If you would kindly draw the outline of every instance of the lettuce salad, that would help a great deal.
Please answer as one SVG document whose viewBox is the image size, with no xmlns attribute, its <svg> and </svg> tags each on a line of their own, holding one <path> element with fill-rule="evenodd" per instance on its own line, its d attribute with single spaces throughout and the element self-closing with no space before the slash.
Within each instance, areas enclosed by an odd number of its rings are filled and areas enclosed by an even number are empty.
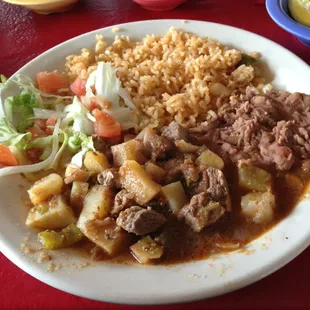
<svg viewBox="0 0 310 310">
<path fill-rule="evenodd" d="M 1 102 L 0 117 L 0 165 L 0 176 L 23 173 L 32 173 L 44 170 L 57 168 L 64 152 L 71 152 L 71 160 L 68 164 L 81 168 L 86 151 L 95 151 L 93 140 L 94 135 L 101 136 L 106 138 L 118 135 L 123 131 L 136 127 L 136 108 L 128 92 L 122 87 L 114 69 L 107 63 L 99 62 L 96 70 L 91 73 L 87 81 L 77 80 L 70 87 L 76 96 L 62 96 L 58 93 L 51 93 L 44 91 L 44 88 L 40 87 L 39 77 L 37 74 L 38 86 L 27 76 L 19 75 L 9 80 L 1 76 L 1 85 L 2 90 L 13 84 L 18 85 L 21 91 L 20 95 L 10 96 Z M 18 165 L 8 165 L 1 161 L 1 152 L 2 148 L 6 154 L 8 149 Z M 28 155 L 31 150 L 39 154 L 36 162 L 31 162 Z M 74 85 L 80 84 L 78 91 L 74 90 Z M 120 128 L 117 132 L 111 130 L 111 128 Z M 92 111 L 95 106 L 96 113 Z"/>
</svg>

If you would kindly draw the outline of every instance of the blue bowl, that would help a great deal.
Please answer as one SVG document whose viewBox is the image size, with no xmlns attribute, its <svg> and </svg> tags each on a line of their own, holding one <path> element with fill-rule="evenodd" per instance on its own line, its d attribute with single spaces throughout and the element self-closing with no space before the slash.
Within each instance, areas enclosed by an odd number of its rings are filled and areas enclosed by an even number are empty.
<svg viewBox="0 0 310 310">
<path fill-rule="evenodd" d="M 302 25 L 295 21 L 290 15 L 288 4 L 288 0 L 266 0 L 266 7 L 268 12 L 270 16 L 274 21 L 276 23 L 282 28 L 296 36 L 299 40 L 301 42 L 306 46 L 310 47 L 310 28 Z"/>
</svg>

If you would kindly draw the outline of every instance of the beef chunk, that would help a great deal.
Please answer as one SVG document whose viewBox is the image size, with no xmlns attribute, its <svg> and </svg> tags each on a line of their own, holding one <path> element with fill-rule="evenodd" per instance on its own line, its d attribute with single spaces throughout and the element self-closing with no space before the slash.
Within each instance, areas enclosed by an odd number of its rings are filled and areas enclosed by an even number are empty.
<svg viewBox="0 0 310 310">
<path fill-rule="evenodd" d="M 208 176 L 209 180 L 209 188 L 208 186 L 207 192 L 213 200 L 218 201 L 225 199 L 228 194 L 228 188 L 226 180 L 224 175 L 222 171 L 221 170 L 210 167 L 205 170 L 205 171 Z"/>
<path fill-rule="evenodd" d="M 146 152 L 148 152 L 151 154 L 152 160 L 161 159 L 163 159 L 167 157 L 167 155 L 171 154 L 175 151 L 175 147 L 173 143 L 168 139 L 164 137 L 157 135 L 151 128 L 147 128 L 146 127 L 145 132 L 143 139 L 143 143 L 146 149 Z"/>
<path fill-rule="evenodd" d="M 159 228 L 166 222 L 166 218 L 161 214 L 154 211 L 150 208 L 145 209 L 141 207 L 137 206 L 133 206 L 125 210 L 120 213 L 116 221 L 117 224 L 125 230 L 131 233 L 135 233 L 137 235 L 144 235 L 155 231 Z"/>
<path fill-rule="evenodd" d="M 103 139 L 97 136 L 93 135 L 93 144 L 96 151 L 103 153 L 107 150 L 107 146 Z"/>
<path fill-rule="evenodd" d="M 199 168 L 195 165 L 193 160 L 189 158 L 173 158 L 161 163 L 157 163 L 166 171 L 165 183 L 167 184 L 177 180 L 183 175 L 185 179 L 188 184 L 198 181 L 199 177 Z"/>
<path fill-rule="evenodd" d="M 99 174 L 98 173 L 97 179 L 98 183 L 111 188 L 121 188 L 121 187 L 119 179 L 118 170 L 117 168 L 110 168 L 112 169 L 107 169 L 105 170 Z"/>
<path fill-rule="evenodd" d="M 221 170 L 210 167 L 201 172 L 200 180 L 197 185 L 196 190 L 195 188 L 196 193 L 206 193 L 211 200 L 219 202 L 224 206 L 227 211 L 231 211 L 231 203 L 229 193 L 228 185 L 225 176 Z"/>
<path fill-rule="evenodd" d="M 113 158 L 112 159 L 112 154 L 110 146 L 106 144 L 106 142 L 101 138 L 95 135 L 93 135 L 93 142 L 95 150 L 101 153 L 104 153 L 107 157 L 110 162 Z"/>
<path fill-rule="evenodd" d="M 192 139 L 190 132 L 185 128 L 180 125 L 175 121 L 173 121 L 168 126 L 163 129 L 162 135 L 172 141 L 183 140 L 188 142 L 189 141 Z"/>
<path fill-rule="evenodd" d="M 209 195 L 205 192 L 193 196 L 188 204 L 183 207 L 179 212 L 178 217 L 180 220 L 184 220 L 186 224 L 190 226 L 195 232 L 199 232 L 208 226 L 214 223 L 225 213 L 225 209 L 219 202 L 215 202 L 209 199 Z"/>
<path fill-rule="evenodd" d="M 133 194 L 128 192 L 128 191 L 124 189 L 120 191 L 115 195 L 114 204 L 114 205 L 112 209 L 111 214 L 117 214 L 126 209 L 130 207 L 135 203 L 134 199 Z"/>
<path fill-rule="evenodd" d="M 167 184 L 177 180 L 182 176 L 182 167 L 184 160 L 185 159 L 179 158 L 174 158 L 170 159 L 161 163 L 157 163 L 166 171 L 165 183 L 167 183 Z"/>
<path fill-rule="evenodd" d="M 188 185 L 192 183 L 197 182 L 199 178 L 199 169 L 195 164 L 193 160 L 189 158 L 186 158 L 181 166 L 181 169 L 185 179 Z"/>
</svg>

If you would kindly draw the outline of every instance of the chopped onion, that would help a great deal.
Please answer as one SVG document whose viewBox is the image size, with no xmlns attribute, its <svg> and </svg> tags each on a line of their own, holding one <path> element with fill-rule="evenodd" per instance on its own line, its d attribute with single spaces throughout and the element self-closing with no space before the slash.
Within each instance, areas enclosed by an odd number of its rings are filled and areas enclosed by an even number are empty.
<svg viewBox="0 0 310 310">
<path fill-rule="evenodd" d="M 134 127 L 135 125 L 133 116 L 130 109 L 128 108 L 124 108 L 120 107 L 112 110 L 106 110 L 106 112 L 110 114 L 120 125 L 122 130 L 126 130 Z"/>
<path fill-rule="evenodd" d="M 95 122 L 96 122 L 96 118 L 89 112 L 87 113 L 87 117 L 90 121 Z"/>
<path fill-rule="evenodd" d="M 73 156 L 69 165 L 70 166 L 79 167 L 77 168 L 82 168 L 83 164 L 83 162 L 84 156 L 86 152 L 83 150 L 79 152 Z"/>
<path fill-rule="evenodd" d="M 35 108 L 33 109 L 35 117 L 39 119 L 48 119 L 52 117 L 58 118 L 63 117 L 64 117 L 64 113 L 55 111 L 56 110 L 42 109 L 39 108 Z"/>
<path fill-rule="evenodd" d="M 134 103 L 133 102 L 131 97 L 127 90 L 121 87 L 119 90 L 119 95 L 124 101 L 127 106 L 133 110 L 136 110 L 137 109 Z"/>
<path fill-rule="evenodd" d="M 264 94 L 266 94 L 272 90 L 273 88 L 274 87 L 270 84 L 265 84 L 267 85 L 263 86 L 262 90 Z"/>
<path fill-rule="evenodd" d="M 93 125 L 91 121 L 87 118 L 81 115 L 77 115 L 74 120 L 73 126 L 72 128 L 74 132 L 81 132 L 87 135 L 89 135 L 93 134 Z"/>
</svg>

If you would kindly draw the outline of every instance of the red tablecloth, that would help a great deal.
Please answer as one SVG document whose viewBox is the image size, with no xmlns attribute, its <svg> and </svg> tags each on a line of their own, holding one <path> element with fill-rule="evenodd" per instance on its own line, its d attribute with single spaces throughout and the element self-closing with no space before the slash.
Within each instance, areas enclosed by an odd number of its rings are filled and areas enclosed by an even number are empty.
<svg viewBox="0 0 310 310">
<path fill-rule="evenodd" d="M 115 24 L 139 20 L 171 18 L 204 20 L 231 25 L 251 31 L 273 40 L 292 51 L 310 64 L 310 49 L 305 47 L 292 36 L 281 29 L 269 18 L 264 5 L 258 3 L 264 1 L 250 0 L 189 0 L 183 5 L 173 11 L 163 12 L 152 12 L 144 10 L 130 0 L 82 0 L 72 11 L 62 14 L 43 16 L 31 12 L 25 9 L 0 2 L 0 73 L 9 76 L 22 66 L 39 54 L 59 43 L 83 33 L 103 27 Z M 242 290 L 220 297 L 191 304 L 164 306 L 160 309 L 185 309 L 190 306 L 200 309 L 271 309 L 308 309 L 310 304 L 309 282 L 310 270 L 310 248 L 281 270 L 261 281 Z M 96 302 L 77 297 L 61 292 L 38 281 L 20 270 L 0 254 L 0 309 L 84 309 L 89 308 L 115 309 L 137 309 L 133 306 L 123 306 Z M 154 306 L 149 309 L 160 308 Z"/>
</svg>

